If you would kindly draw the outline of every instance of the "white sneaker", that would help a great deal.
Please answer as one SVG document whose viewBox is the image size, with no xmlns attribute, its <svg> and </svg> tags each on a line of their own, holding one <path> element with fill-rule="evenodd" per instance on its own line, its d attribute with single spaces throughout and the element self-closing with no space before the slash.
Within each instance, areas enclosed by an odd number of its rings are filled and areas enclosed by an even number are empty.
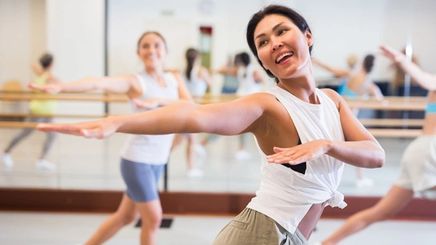
<svg viewBox="0 0 436 245">
<path fill-rule="evenodd" d="M 52 171 L 56 170 L 56 165 L 46 160 L 42 159 L 43 160 L 38 160 L 36 164 L 36 168 L 41 171 Z"/>
<path fill-rule="evenodd" d="M 194 151 L 197 155 L 202 156 L 203 156 L 203 157 L 207 155 L 207 151 L 206 151 L 205 147 L 200 144 L 195 144 L 194 147 Z"/>
<path fill-rule="evenodd" d="M 366 187 L 370 187 L 374 184 L 372 179 L 368 178 L 361 178 L 363 179 L 358 179 L 356 182 L 356 186 L 360 188 Z"/>
<path fill-rule="evenodd" d="M 2 156 L 3 166 L 4 164 L 5 169 L 11 169 L 13 166 L 14 165 L 12 157 L 8 153 L 4 153 Z"/>
<path fill-rule="evenodd" d="M 187 171 L 187 176 L 190 177 L 202 177 L 203 175 L 203 171 L 199 169 L 194 168 Z"/>
<path fill-rule="evenodd" d="M 238 160 L 247 160 L 251 158 L 251 154 L 248 152 L 244 150 L 240 150 L 235 154 L 235 158 Z"/>
</svg>

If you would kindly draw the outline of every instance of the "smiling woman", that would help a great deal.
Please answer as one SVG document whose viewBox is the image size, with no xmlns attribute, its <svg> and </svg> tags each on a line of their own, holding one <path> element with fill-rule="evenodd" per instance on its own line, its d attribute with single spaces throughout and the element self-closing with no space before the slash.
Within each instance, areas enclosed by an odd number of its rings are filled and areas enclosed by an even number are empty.
<svg viewBox="0 0 436 245">
<path fill-rule="evenodd" d="M 249 22 L 247 30 L 247 40 L 253 53 L 267 72 L 276 79 L 277 85 L 268 92 L 251 94 L 236 100 L 219 104 L 197 105 L 190 103 L 174 103 L 158 109 L 130 115 L 111 117 L 96 121 L 76 124 L 40 124 L 39 129 L 45 131 L 54 131 L 92 138 L 100 138 L 108 136 L 115 132 L 139 134 L 160 134 L 190 132 L 204 132 L 225 135 L 234 135 L 244 133 L 251 133 L 255 136 L 265 162 L 262 166 L 261 184 L 255 196 L 244 210 L 219 233 L 214 244 L 306 244 L 325 206 L 337 206 L 342 208 L 346 206 L 343 195 L 337 191 L 345 162 L 352 165 L 370 168 L 382 167 L 384 160 L 384 152 L 376 140 L 357 120 L 343 99 L 333 90 L 316 88 L 311 67 L 310 50 L 314 41 L 304 18 L 290 8 L 275 5 L 271 5 L 255 14 Z M 292 167 L 302 164 L 306 167 L 296 169 Z"/>
<path fill-rule="evenodd" d="M 125 225 L 130 224 L 139 212 L 142 221 L 141 232 L 141 244 L 154 244 L 156 232 L 161 222 L 162 210 L 156 187 L 164 167 L 168 160 L 173 139 L 173 135 L 167 135 L 139 135 L 130 138 L 123 149 L 121 159 L 121 173 L 127 189 L 116 212 L 107 219 L 87 242 L 87 244 L 100 244 L 107 240 Z M 186 89 L 183 81 L 178 75 L 164 71 L 164 62 L 167 52 L 166 41 L 159 32 L 144 32 L 137 42 L 137 54 L 144 66 L 144 70 L 138 74 L 117 77 L 87 78 L 74 82 L 46 85 L 32 84 L 33 88 L 52 93 L 65 92 L 80 92 L 92 90 L 100 90 L 118 93 L 124 93 L 132 100 L 133 111 L 137 112 L 151 110 L 181 100 L 190 100 L 190 96 Z"/>
</svg>

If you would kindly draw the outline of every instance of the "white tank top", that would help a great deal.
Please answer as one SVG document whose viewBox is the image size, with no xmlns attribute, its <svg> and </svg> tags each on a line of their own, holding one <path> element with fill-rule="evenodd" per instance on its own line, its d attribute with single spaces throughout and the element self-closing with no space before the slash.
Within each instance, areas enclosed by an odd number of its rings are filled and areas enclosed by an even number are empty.
<svg viewBox="0 0 436 245">
<path fill-rule="evenodd" d="M 270 217 L 287 230 L 293 234 L 312 204 L 326 203 L 333 207 L 337 206 L 343 209 L 346 205 L 343 195 L 337 191 L 343 171 L 344 163 L 334 158 L 327 155 L 323 155 L 317 159 L 306 162 L 306 170 L 304 174 L 298 172 L 279 164 L 267 164 L 265 158 L 261 168 L 261 181 L 260 186 L 255 196 L 248 205 L 249 208 L 256 210 Z M 286 91 L 277 86 L 270 91 L 286 109 L 294 123 L 302 144 L 308 142 L 319 139 L 326 139 L 338 141 L 344 141 L 344 137 L 341 124 L 338 110 L 335 104 L 325 93 L 318 89 L 315 92 L 321 104 L 311 104 L 303 101 Z"/>
<path fill-rule="evenodd" d="M 239 81 L 239 85 L 237 91 L 237 95 L 242 96 L 261 91 L 261 87 L 260 84 L 256 83 L 255 79 L 254 78 L 254 73 L 255 69 L 253 65 L 249 65 L 245 68 L 239 68 L 237 72 L 237 78 Z"/>
<path fill-rule="evenodd" d="M 130 135 L 129 138 L 124 147 L 121 154 L 124 159 L 136 162 L 151 164 L 165 164 L 168 160 L 174 135 L 172 134 L 168 134 L 164 135 Z M 164 77 L 166 84 L 164 87 L 159 84 L 145 72 L 142 72 L 136 75 L 142 88 L 143 94 L 141 98 L 145 99 L 152 98 L 161 98 L 173 100 L 177 100 L 179 98 L 178 89 L 178 82 L 172 73 L 165 73 Z M 132 104 L 133 110 L 135 112 L 139 112 L 144 111 L 144 109 L 140 109 Z"/>
</svg>

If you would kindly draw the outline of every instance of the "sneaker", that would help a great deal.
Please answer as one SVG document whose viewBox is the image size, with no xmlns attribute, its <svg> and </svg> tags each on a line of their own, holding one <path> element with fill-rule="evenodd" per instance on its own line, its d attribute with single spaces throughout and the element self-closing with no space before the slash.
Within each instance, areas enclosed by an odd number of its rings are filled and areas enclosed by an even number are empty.
<svg viewBox="0 0 436 245">
<path fill-rule="evenodd" d="M 207 155 L 207 151 L 206 151 L 205 147 L 200 144 L 195 144 L 194 147 L 194 151 L 197 155 L 201 156 L 205 156 Z"/>
<path fill-rule="evenodd" d="M 10 154 L 6 153 L 4 154 L 3 154 L 2 158 L 3 164 L 6 169 L 11 169 L 13 166 L 14 165 L 12 157 L 11 158 Z"/>
<path fill-rule="evenodd" d="M 235 158 L 238 160 L 247 160 L 251 158 L 251 154 L 248 152 L 244 150 L 240 150 L 235 154 Z"/>
<path fill-rule="evenodd" d="M 203 175 L 203 171 L 199 169 L 194 168 L 187 171 L 187 176 L 190 177 L 194 178 L 195 177 L 202 177 Z"/>
<path fill-rule="evenodd" d="M 56 170 L 56 165 L 46 160 L 42 159 L 43 160 L 38 160 L 36 164 L 36 168 L 41 171 L 52 171 Z"/>
<path fill-rule="evenodd" d="M 372 179 L 368 178 L 361 178 L 363 179 L 358 179 L 356 182 L 356 186 L 360 188 L 366 187 L 370 187 L 374 184 Z"/>
</svg>

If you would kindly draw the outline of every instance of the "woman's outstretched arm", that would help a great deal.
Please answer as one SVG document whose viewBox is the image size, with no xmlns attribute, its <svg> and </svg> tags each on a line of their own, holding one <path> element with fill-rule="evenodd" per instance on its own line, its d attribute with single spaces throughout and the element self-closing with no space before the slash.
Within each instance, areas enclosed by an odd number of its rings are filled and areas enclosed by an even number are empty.
<svg viewBox="0 0 436 245">
<path fill-rule="evenodd" d="M 54 94 L 62 92 L 76 92 L 97 91 L 101 91 L 117 93 L 126 93 L 135 88 L 138 87 L 137 82 L 137 78 L 133 75 L 125 75 L 127 76 L 109 77 L 94 77 L 84 78 L 76 81 L 42 85 L 30 83 L 29 87 L 33 89 L 38 90 L 45 92 Z"/>
<path fill-rule="evenodd" d="M 114 116 L 95 121 L 73 124 L 39 124 L 37 128 L 42 131 L 54 131 L 62 133 L 83 136 L 89 138 L 104 138 L 116 132 L 135 134 L 158 134 L 181 133 L 189 133 L 204 132 L 225 135 L 234 135 L 253 131 L 256 126 L 256 122 L 262 115 L 264 110 L 261 102 L 263 94 L 254 94 L 230 102 L 204 105 L 200 105 L 188 102 L 182 102 L 176 103 L 157 109 L 141 113 L 121 116 Z"/>
<path fill-rule="evenodd" d="M 412 79 L 425 89 L 432 91 L 436 91 L 436 75 L 425 72 L 413 62 L 408 60 L 406 56 L 402 53 L 387 46 L 380 46 L 380 49 L 383 55 L 391 60 L 396 63 L 399 64 L 402 69 L 412 77 Z"/>
<path fill-rule="evenodd" d="M 383 166 L 385 159 L 385 152 L 378 142 L 358 120 L 354 115 L 343 98 L 332 90 L 324 90 L 337 105 L 340 117 L 340 122 L 344 133 L 345 141 L 334 141 L 321 139 L 308 142 L 289 148 L 281 148 L 275 147 L 274 150 L 276 153 L 268 156 L 268 161 L 272 163 L 284 163 L 297 164 L 317 158 L 325 154 L 355 166 L 367 168 L 377 168 Z"/>
</svg>

